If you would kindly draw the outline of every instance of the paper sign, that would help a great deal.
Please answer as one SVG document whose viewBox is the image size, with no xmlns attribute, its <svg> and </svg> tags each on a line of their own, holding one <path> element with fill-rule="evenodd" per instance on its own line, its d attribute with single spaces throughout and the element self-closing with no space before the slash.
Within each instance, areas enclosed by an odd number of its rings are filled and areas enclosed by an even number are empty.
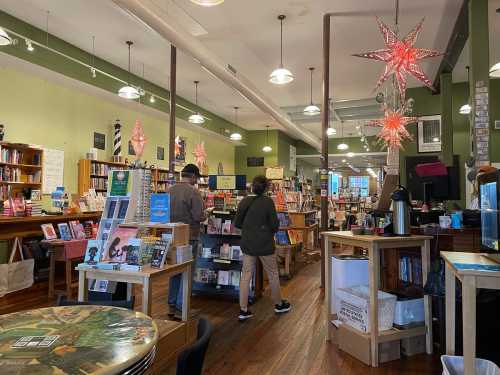
<svg viewBox="0 0 500 375">
<path fill-rule="evenodd" d="M 283 179 L 284 174 L 284 170 L 283 167 L 274 167 L 270 168 L 267 168 L 266 171 L 266 176 L 268 179 L 277 180 Z"/>
<path fill-rule="evenodd" d="M 217 189 L 220 190 L 234 190 L 236 187 L 236 176 L 232 175 L 233 176 L 217 176 Z"/>
<path fill-rule="evenodd" d="M 55 191 L 57 187 L 64 186 L 63 178 L 64 170 L 64 151 L 44 148 L 43 161 L 43 194 L 50 194 Z"/>
</svg>

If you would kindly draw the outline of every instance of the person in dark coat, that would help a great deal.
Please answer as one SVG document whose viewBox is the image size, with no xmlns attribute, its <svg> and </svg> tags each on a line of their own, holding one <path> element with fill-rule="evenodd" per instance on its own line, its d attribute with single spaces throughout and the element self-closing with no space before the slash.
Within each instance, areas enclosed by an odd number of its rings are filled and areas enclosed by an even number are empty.
<svg viewBox="0 0 500 375">
<path fill-rule="evenodd" d="M 282 299 L 281 295 L 278 268 L 276 259 L 274 235 L 279 229 L 279 221 L 273 200 L 266 195 L 269 186 L 269 182 L 265 176 L 255 176 L 252 185 L 253 194 L 243 199 L 239 204 L 234 225 L 242 230 L 241 248 L 243 255 L 242 275 L 240 281 L 240 309 L 239 320 L 243 321 L 254 316 L 248 309 L 248 295 L 253 272 L 257 259 L 260 260 L 268 276 L 275 312 L 279 314 L 290 311 L 291 307 L 290 303 Z"/>
</svg>

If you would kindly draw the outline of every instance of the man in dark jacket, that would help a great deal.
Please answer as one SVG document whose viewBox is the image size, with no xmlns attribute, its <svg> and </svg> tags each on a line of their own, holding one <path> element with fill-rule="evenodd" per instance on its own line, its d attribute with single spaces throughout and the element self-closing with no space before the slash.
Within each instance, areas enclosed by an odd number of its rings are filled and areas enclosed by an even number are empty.
<svg viewBox="0 0 500 375">
<path fill-rule="evenodd" d="M 254 194 L 244 198 L 239 205 L 235 220 L 235 226 L 242 230 L 241 248 L 243 253 L 243 263 L 240 284 L 240 309 L 239 320 L 243 321 L 254 316 L 248 309 L 248 298 L 250 283 L 257 258 L 261 261 L 268 276 L 272 294 L 272 299 L 275 306 L 275 313 L 281 313 L 288 312 L 291 308 L 290 304 L 281 298 L 279 276 L 275 253 L 274 235 L 279 229 L 279 221 L 273 200 L 266 195 L 269 183 L 265 176 L 258 176 L 253 179 L 252 189 Z"/>
</svg>

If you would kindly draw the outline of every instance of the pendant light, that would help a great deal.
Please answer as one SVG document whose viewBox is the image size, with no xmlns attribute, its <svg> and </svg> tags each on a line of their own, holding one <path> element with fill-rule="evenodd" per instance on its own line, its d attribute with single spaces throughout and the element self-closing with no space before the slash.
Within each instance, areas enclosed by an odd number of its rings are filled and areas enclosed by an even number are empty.
<svg viewBox="0 0 500 375">
<path fill-rule="evenodd" d="M 280 64 L 279 68 L 274 70 L 271 74 L 269 80 L 272 83 L 278 85 L 283 85 L 292 82 L 294 78 L 293 74 L 287 69 L 283 65 L 283 20 L 287 17 L 284 15 L 279 15 L 278 18 L 280 21 L 281 36 L 280 43 Z"/>
<path fill-rule="evenodd" d="M 230 139 L 233 141 L 238 141 L 242 140 L 242 136 L 241 134 L 237 132 L 233 132 L 230 136 Z M 235 125 L 238 125 L 238 111 L 239 107 L 235 106 L 234 108 L 235 114 Z"/>
<path fill-rule="evenodd" d="M 272 147 L 269 144 L 268 140 L 268 136 L 269 126 L 266 126 L 266 143 L 265 145 L 262 149 L 263 152 L 268 153 L 272 151 Z"/>
<path fill-rule="evenodd" d="M 460 114 L 465 115 L 469 115 L 471 112 L 472 108 L 470 104 L 470 88 L 469 91 L 469 98 L 468 100 L 469 102 L 460 107 L 459 112 Z M 468 85 L 470 85 L 470 67 L 468 66 L 465 68 L 467 69 Z"/>
<path fill-rule="evenodd" d="M 5 46 L 10 45 L 12 44 L 12 40 L 11 38 L 4 29 L 0 27 L 0 46 Z"/>
<path fill-rule="evenodd" d="M 119 96 L 125 99 L 134 100 L 139 98 L 140 96 L 139 92 L 136 88 L 131 86 L 127 84 L 121 88 L 118 93 Z M 134 43 L 131 41 L 127 41 L 126 43 L 128 46 L 128 72 L 130 76 L 131 68 L 131 47 Z"/>
<path fill-rule="evenodd" d="M 330 117 L 329 115 L 328 122 L 328 127 L 326 132 L 327 134 L 327 136 L 331 136 L 336 135 L 337 132 L 335 128 L 331 126 L 330 121 Z M 333 108 L 331 106 L 332 99 L 330 97 L 328 101 L 329 108 Z"/>
<path fill-rule="evenodd" d="M 342 143 L 338 144 L 337 147 L 338 150 L 344 151 L 350 148 L 349 147 L 344 141 L 343 132 L 343 120 L 341 123 L 341 131 Z"/>
<path fill-rule="evenodd" d="M 210 7 L 222 4 L 223 2 L 224 4 L 224 0 L 191 0 L 191 2 L 197 5 L 203 6 L 206 7 Z"/>
<path fill-rule="evenodd" d="M 500 76 L 500 62 L 498 62 L 492 66 L 489 71 L 489 76 L 492 78 L 499 78 Z M 500 8 L 496 9 L 496 14 L 500 13 Z M 495 52 L 494 50 L 493 52 Z"/>
<path fill-rule="evenodd" d="M 313 74 L 315 67 L 311 67 L 309 68 L 310 72 L 310 103 L 304 110 L 304 115 L 310 116 L 314 116 L 320 114 L 320 112 L 321 112 L 319 107 L 313 104 L 312 96 L 313 86 Z"/>
<path fill-rule="evenodd" d="M 196 113 L 189 116 L 188 121 L 193 124 L 203 124 L 205 121 L 204 117 L 197 112 Z M 197 108 L 198 106 L 198 87 L 199 81 L 194 81 L 195 87 L 195 104 Z"/>
</svg>

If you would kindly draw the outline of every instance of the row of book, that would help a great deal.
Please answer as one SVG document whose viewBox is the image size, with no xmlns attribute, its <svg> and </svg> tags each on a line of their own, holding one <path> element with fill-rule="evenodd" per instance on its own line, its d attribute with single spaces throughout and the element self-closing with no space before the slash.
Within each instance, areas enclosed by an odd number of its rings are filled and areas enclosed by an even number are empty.
<svg viewBox="0 0 500 375">
<path fill-rule="evenodd" d="M 1 167 L 0 168 L 0 181 L 15 182 L 21 182 L 21 176 L 22 174 L 21 169 L 16 167 L 3 166 Z"/>
<path fill-rule="evenodd" d="M 8 185 L 1 185 L 0 188 L 0 200 L 3 201 L 4 201 L 8 199 L 12 196 L 12 186 Z"/>
<path fill-rule="evenodd" d="M 290 218 L 288 212 L 278 212 L 277 214 L 281 228 L 285 228 L 290 226 L 291 222 L 290 223 Z"/>
<path fill-rule="evenodd" d="M 275 240 L 276 244 L 280 246 L 284 246 L 295 245 L 303 242 L 303 236 L 302 231 L 298 230 L 288 229 L 290 230 L 279 230 L 275 235 Z"/>
<path fill-rule="evenodd" d="M 57 224 L 59 235 L 56 232 L 52 223 L 42 224 L 41 227 L 43 233 L 46 240 L 52 240 L 59 239 L 63 240 L 82 239 L 91 239 L 96 238 L 97 232 L 97 224 L 95 224 L 91 221 L 85 221 L 81 223 L 77 220 L 75 221 L 70 221 L 67 223 L 59 223 Z"/>
<path fill-rule="evenodd" d="M 206 259 L 217 258 L 227 260 L 242 261 L 242 252 L 240 246 L 232 246 L 226 243 L 219 247 L 219 249 L 215 248 L 210 248 L 206 247 L 202 248 L 201 257 Z"/>
<path fill-rule="evenodd" d="M 422 264 L 420 258 L 407 256 L 402 256 L 399 261 L 399 279 L 404 282 L 418 285 L 422 285 L 423 281 L 422 276 Z"/>
<path fill-rule="evenodd" d="M 23 162 L 23 152 L 16 149 L 6 148 L 2 148 L 0 154 L 0 161 L 5 163 L 18 164 L 22 164 Z"/>
<path fill-rule="evenodd" d="M 107 177 L 110 169 L 109 165 L 100 163 L 92 162 L 91 165 L 91 174 L 100 176 Z M 113 166 L 112 169 L 119 169 L 115 167 L 117 166 Z"/>
<path fill-rule="evenodd" d="M 241 235 L 241 230 L 235 227 L 232 221 L 228 219 L 224 220 L 221 218 L 213 216 L 209 216 L 207 223 L 207 234 L 212 234 L 235 235 Z"/>
<path fill-rule="evenodd" d="M 239 288 L 241 276 L 241 272 L 238 270 L 218 270 L 218 271 L 206 268 L 198 268 L 195 270 L 194 281 L 196 282 L 208 284 L 214 284 L 228 286 L 233 286 Z"/>
<path fill-rule="evenodd" d="M 168 172 L 162 172 L 158 171 L 157 174 L 158 177 L 157 178 L 158 181 L 165 181 L 169 180 Z"/>
<path fill-rule="evenodd" d="M 98 190 L 107 190 L 108 184 L 108 180 L 103 178 L 95 177 L 94 177 L 90 179 L 90 188 Z"/>
</svg>

